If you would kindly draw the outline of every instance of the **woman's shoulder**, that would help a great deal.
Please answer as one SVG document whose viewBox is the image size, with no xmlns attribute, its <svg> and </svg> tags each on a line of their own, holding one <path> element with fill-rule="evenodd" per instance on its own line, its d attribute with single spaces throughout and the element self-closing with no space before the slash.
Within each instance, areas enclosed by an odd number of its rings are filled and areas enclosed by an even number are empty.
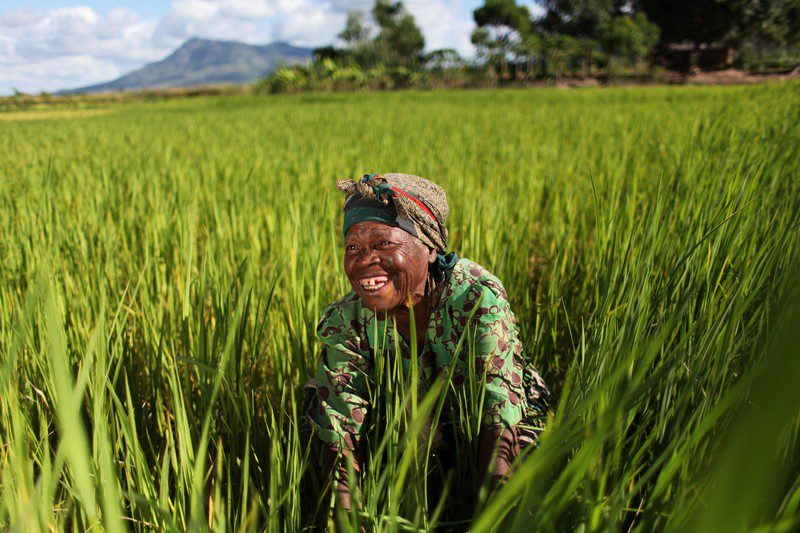
<svg viewBox="0 0 800 533">
<path fill-rule="evenodd" d="M 324 340 L 335 335 L 339 335 L 346 331 L 359 316 L 362 307 L 361 302 L 355 292 L 351 291 L 338 300 L 326 306 L 316 328 L 317 336 Z"/>
<path fill-rule="evenodd" d="M 507 293 L 501 281 L 487 269 L 479 264 L 467 258 L 461 258 L 453 268 L 450 280 L 445 292 L 445 300 L 452 301 L 467 298 L 471 295 L 478 295 L 483 294 L 485 298 L 490 298 L 507 301 Z"/>
</svg>

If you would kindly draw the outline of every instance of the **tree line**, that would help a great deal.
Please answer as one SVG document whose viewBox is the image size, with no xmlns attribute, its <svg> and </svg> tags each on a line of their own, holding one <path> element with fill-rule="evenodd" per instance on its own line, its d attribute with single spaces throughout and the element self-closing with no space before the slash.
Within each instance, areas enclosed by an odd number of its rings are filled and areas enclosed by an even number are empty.
<svg viewBox="0 0 800 533">
<path fill-rule="evenodd" d="M 788 70 L 800 64 L 800 0 L 537 0 L 542 12 L 538 17 L 515 0 L 487 0 L 472 13 L 475 25 L 471 38 L 477 57 L 466 61 L 453 48 L 425 52 L 425 37 L 403 1 L 377 0 L 369 13 L 350 11 L 337 43 L 315 49 L 311 65 L 279 68 L 262 82 L 262 87 L 271 92 L 424 86 L 458 86 L 569 78 L 649 77 L 663 69 L 678 68 L 697 69 L 706 50 L 718 52 L 713 61 L 724 66 L 734 65 L 751 70 Z"/>
</svg>

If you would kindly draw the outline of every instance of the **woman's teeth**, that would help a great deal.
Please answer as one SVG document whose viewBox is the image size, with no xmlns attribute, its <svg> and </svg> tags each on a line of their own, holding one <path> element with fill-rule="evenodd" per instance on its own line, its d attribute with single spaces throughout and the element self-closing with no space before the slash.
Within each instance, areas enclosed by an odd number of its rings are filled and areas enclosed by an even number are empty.
<svg viewBox="0 0 800 533">
<path fill-rule="evenodd" d="M 375 276 L 377 277 L 362 278 L 360 281 L 361 288 L 367 291 L 375 291 L 383 287 L 388 281 L 388 277 L 384 276 Z"/>
</svg>

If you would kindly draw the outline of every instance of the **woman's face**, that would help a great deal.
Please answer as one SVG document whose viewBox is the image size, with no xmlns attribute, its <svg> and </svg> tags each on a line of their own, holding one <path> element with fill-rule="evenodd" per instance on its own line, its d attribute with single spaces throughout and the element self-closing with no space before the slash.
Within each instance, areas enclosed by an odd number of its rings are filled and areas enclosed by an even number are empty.
<svg viewBox="0 0 800 533">
<path fill-rule="evenodd" d="M 410 293 L 412 306 L 418 303 L 424 294 L 429 264 L 436 260 L 436 252 L 403 230 L 379 222 L 365 221 L 353 225 L 345 236 L 344 268 L 353 289 L 366 306 L 377 311 L 387 311 L 408 303 Z"/>
</svg>

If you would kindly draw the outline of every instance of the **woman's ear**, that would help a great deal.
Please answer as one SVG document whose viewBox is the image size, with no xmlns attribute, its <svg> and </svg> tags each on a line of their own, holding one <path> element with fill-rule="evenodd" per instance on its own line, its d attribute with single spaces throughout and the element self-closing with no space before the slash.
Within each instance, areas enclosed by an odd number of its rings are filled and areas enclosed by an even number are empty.
<svg viewBox="0 0 800 533">
<path fill-rule="evenodd" d="M 436 250 L 432 248 L 428 248 L 428 262 L 429 264 L 433 264 L 437 259 L 437 255 Z"/>
</svg>

